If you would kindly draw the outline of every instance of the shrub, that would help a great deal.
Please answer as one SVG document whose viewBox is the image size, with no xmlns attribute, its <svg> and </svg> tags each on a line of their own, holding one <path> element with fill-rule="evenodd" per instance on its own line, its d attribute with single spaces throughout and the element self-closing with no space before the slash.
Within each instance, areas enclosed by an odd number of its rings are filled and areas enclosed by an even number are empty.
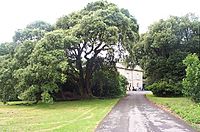
<svg viewBox="0 0 200 132">
<path fill-rule="evenodd" d="M 59 99 L 59 101 L 62 100 L 73 100 L 81 98 L 79 97 L 80 93 L 79 92 L 79 88 L 78 84 L 74 79 L 73 77 L 69 76 L 65 83 L 60 83 L 58 84 L 59 88 L 58 92 L 54 93 L 53 92 L 54 99 L 58 101 Z"/>
<path fill-rule="evenodd" d="M 129 84 L 126 77 L 125 77 L 121 75 L 119 75 L 119 79 L 120 87 L 121 90 L 123 95 L 127 94 L 126 93 L 128 83 Z"/>
<path fill-rule="evenodd" d="M 151 85 L 147 86 L 147 89 L 153 92 L 154 95 L 159 96 L 165 97 L 174 96 L 178 96 L 182 95 L 181 89 L 182 89 L 181 83 L 175 83 L 177 84 L 170 82 L 170 83 L 166 81 L 162 81 L 154 83 Z"/>
<path fill-rule="evenodd" d="M 183 80 L 183 84 L 184 88 L 183 91 L 186 96 L 190 96 L 195 102 L 200 102 L 200 61 L 197 55 L 195 54 L 191 54 L 186 57 L 186 59 L 182 62 L 187 66 L 186 71 L 186 76 Z"/>
</svg>

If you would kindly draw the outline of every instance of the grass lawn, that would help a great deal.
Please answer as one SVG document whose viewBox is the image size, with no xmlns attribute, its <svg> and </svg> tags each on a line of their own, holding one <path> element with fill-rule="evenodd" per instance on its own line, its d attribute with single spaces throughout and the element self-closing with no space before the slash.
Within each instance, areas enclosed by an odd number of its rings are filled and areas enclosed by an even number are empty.
<svg viewBox="0 0 200 132">
<path fill-rule="evenodd" d="M 120 99 L 107 99 L 103 100 L 96 99 L 92 100 L 72 101 L 57 102 L 52 105 L 45 104 L 41 103 L 36 105 L 27 106 L 29 105 L 16 105 L 22 102 L 11 102 L 10 105 L 4 105 L 0 102 L 0 131 L 11 132 L 46 132 L 50 131 L 61 132 L 90 132 L 94 130 L 97 125 L 105 116 L 111 109 L 116 103 Z"/>
<path fill-rule="evenodd" d="M 195 103 L 190 100 L 190 99 L 183 97 L 169 97 L 171 98 L 163 97 L 156 97 L 152 95 L 148 94 L 150 95 L 146 95 L 147 98 L 157 104 L 163 106 L 168 109 L 172 111 L 178 115 L 183 119 L 188 122 L 194 127 L 200 131 L 200 104 Z"/>
</svg>

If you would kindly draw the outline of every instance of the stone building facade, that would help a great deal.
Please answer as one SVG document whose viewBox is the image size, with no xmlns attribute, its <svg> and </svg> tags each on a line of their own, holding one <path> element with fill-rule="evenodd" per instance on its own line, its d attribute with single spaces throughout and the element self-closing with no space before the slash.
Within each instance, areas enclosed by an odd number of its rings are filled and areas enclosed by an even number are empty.
<svg viewBox="0 0 200 132">
<path fill-rule="evenodd" d="M 132 69 L 133 68 L 127 68 L 123 65 L 121 63 L 117 63 L 116 66 L 119 73 L 127 78 L 129 85 L 127 86 L 127 90 L 131 90 L 129 91 L 136 90 L 143 90 L 143 71 L 141 67 L 137 65 L 138 66 L 134 66 L 136 67 Z"/>
</svg>

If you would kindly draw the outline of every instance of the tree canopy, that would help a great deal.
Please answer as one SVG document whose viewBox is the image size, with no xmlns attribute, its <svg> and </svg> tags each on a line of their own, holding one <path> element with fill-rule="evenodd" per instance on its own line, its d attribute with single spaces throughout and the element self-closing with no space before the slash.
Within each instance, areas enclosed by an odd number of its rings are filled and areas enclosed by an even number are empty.
<svg viewBox="0 0 200 132">
<path fill-rule="evenodd" d="M 61 92 L 62 96 L 64 96 L 70 92 L 72 92 L 80 97 L 85 98 L 96 96 L 103 96 L 112 97 L 125 94 L 126 86 L 126 79 L 120 76 L 117 72 L 115 65 L 116 61 L 122 58 L 125 58 L 126 53 L 131 53 L 133 46 L 139 39 L 138 31 L 139 27 L 135 18 L 125 9 L 119 9 L 115 4 L 109 3 L 106 1 L 99 1 L 90 3 L 84 8 L 81 10 L 62 17 L 58 19 L 54 26 L 42 21 L 36 21 L 26 26 L 26 28 L 17 30 L 13 38 L 13 46 L 5 44 L 0 44 L 0 61 L 0 98 L 4 103 L 13 99 L 28 100 L 37 102 L 40 100 L 51 104 L 57 95 L 55 93 Z M 105 77 L 103 81 L 97 81 L 101 76 L 97 73 L 102 73 L 109 76 Z M 102 90 L 104 93 L 99 94 L 94 89 Z M 104 87 L 93 87 L 94 85 L 99 86 L 99 84 Z M 110 71 L 104 67 L 108 67 L 113 70 Z M 107 78 L 112 77 L 108 80 Z"/>
<path fill-rule="evenodd" d="M 188 14 L 182 17 L 172 16 L 166 20 L 161 20 L 157 22 L 150 26 L 148 32 L 142 35 L 139 43 L 135 45 L 133 52 L 134 52 L 134 56 L 135 60 L 142 66 L 145 71 L 148 83 L 151 84 L 158 81 L 163 79 L 166 80 L 171 80 L 175 82 L 181 81 L 185 75 L 185 67 L 181 61 L 190 53 L 195 53 L 199 54 L 200 49 L 199 42 L 199 35 L 198 28 L 200 25 L 199 19 L 193 14 Z"/>
<path fill-rule="evenodd" d="M 165 20 L 161 19 L 150 26 L 148 31 L 140 36 L 140 41 L 133 47 L 133 54 L 132 58 L 136 64 L 140 64 L 144 70 L 145 76 L 145 83 L 148 85 L 154 84 L 148 87 L 151 90 L 156 94 L 160 96 L 169 93 L 173 96 L 178 95 L 182 92 L 182 80 L 185 76 L 185 66 L 183 63 L 183 61 L 187 55 L 191 53 L 195 53 L 200 57 L 200 44 L 199 31 L 200 23 L 199 18 L 192 14 L 188 14 L 182 17 L 172 16 Z"/>
<path fill-rule="evenodd" d="M 63 73 L 67 70 L 67 59 L 65 56 L 64 44 L 63 37 L 63 32 L 58 31 L 54 31 L 47 34 L 45 36 L 42 40 L 38 41 L 35 46 L 27 61 L 28 65 L 24 68 L 21 68 L 15 71 L 14 76 L 17 80 L 18 84 L 17 82 L 16 89 L 21 92 L 20 93 L 19 98 L 23 100 L 28 100 L 39 101 L 41 97 L 43 102 L 52 102 L 52 98 L 50 94 L 51 94 L 56 91 L 58 91 L 58 85 L 56 84 L 60 83 L 65 82 L 67 76 Z"/>
<path fill-rule="evenodd" d="M 53 30 L 53 27 L 49 24 L 45 22 L 41 21 L 36 21 L 34 22 L 33 22 L 27 25 L 26 28 L 22 29 L 18 29 L 15 33 L 15 35 L 13 37 L 13 41 L 18 44 L 28 40 L 32 41 L 36 41 L 41 39 L 41 37 L 42 39 L 45 33 Z"/>
<path fill-rule="evenodd" d="M 37 102 L 40 100 L 47 103 L 52 103 L 55 98 L 60 95 L 65 99 L 65 95 L 70 96 L 77 96 L 77 98 L 90 98 L 94 96 L 103 97 L 111 97 L 124 95 L 127 82 L 125 78 L 119 75 L 116 68 L 116 62 L 126 60 L 127 64 L 133 67 L 138 63 L 144 69 L 145 77 L 145 83 L 149 85 L 148 88 L 154 92 L 157 96 L 170 96 L 181 95 L 183 90 L 186 95 L 193 96 L 195 101 L 199 101 L 199 76 L 198 65 L 200 54 L 200 22 L 198 17 L 193 14 L 188 14 L 182 17 L 172 16 L 165 20 L 162 19 L 149 26 L 149 28 L 147 32 L 139 36 L 138 32 L 139 28 L 137 21 L 127 10 L 118 8 L 115 4 L 104 1 L 98 1 L 90 3 L 82 9 L 67 15 L 60 17 L 53 26 L 43 21 L 36 21 L 27 25 L 24 29 L 18 29 L 13 37 L 13 42 L 0 44 L 0 99 L 5 103 L 10 100 L 29 100 Z M 190 55 L 186 58 L 187 55 L 192 53 L 196 55 Z M 181 80 L 185 77 L 183 84 Z M 190 91 L 195 91 L 194 94 Z"/>
<path fill-rule="evenodd" d="M 138 25 L 135 18 L 129 14 L 127 10 L 123 9 L 119 9 L 115 4 L 109 3 L 105 1 L 98 1 L 94 2 L 88 4 L 85 8 L 79 11 L 66 16 L 60 18 L 56 23 L 56 28 L 65 30 L 66 34 L 65 40 L 66 52 L 68 59 L 68 63 L 71 70 L 71 74 L 77 74 L 78 76 L 77 83 L 79 84 L 80 92 L 81 96 L 92 96 L 91 85 L 91 80 L 94 72 L 95 72 L 98 61 L 94 61 L 99 57 L 106 59 L 110 56 L 114 56 L 110 58 L 116 59 L 116 53 L 120 57 L 127 51 L 131 51 L 134 44 L 139 38 L 138 31 Z"/>
<path fill-rule="evenodd" d="M 15 45 L 14 43 L 10 43 L 6 42 L 8 43 L 1 43 L 0 46 L 0 56 L 7 55 L 10 53 L 12 53 L 14 51 Z"/>
</svg>

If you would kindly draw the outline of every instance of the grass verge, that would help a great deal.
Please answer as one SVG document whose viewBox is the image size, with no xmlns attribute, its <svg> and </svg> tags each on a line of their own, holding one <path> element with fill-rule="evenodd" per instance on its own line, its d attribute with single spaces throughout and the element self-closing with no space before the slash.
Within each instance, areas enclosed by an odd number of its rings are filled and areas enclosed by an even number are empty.
<svg viewBox="0 0 200 132">
<path fill-rule="evenodd" d="M 75 132 L 80 131 L 89 132 L 93 131 L 98 124 L 105 116 L 117 102 L 120 99 L 106 99 L 102 100 L 98 99 L 92 100 L 70 101 L 61 102 L 57 102 L 51 105 L 40 103 L 36 105 L 18 105 L 22 102 L 11 102 L 10 105 L 4 105 L 0 102 L 0 130 L 2 131 L 29 132 L 29 131 L 34 132 L 46 132 L 50 131 L 57 132 L 67 132 L 65 131 Z"/>
<path fill-rule="evenodd" d="M 167 109 L 176 114 L 181 118 L 192 125 L 195 128 L 199 131 L 200 131 L 200 104 L 192 102 L 191 100 L 185 97 L 169 97 L 171 98 L 165 97 L 157 97 L 151 94 L 149 94 L 145 96 L 151 101 L 158 105 Z"/>
</svg>

